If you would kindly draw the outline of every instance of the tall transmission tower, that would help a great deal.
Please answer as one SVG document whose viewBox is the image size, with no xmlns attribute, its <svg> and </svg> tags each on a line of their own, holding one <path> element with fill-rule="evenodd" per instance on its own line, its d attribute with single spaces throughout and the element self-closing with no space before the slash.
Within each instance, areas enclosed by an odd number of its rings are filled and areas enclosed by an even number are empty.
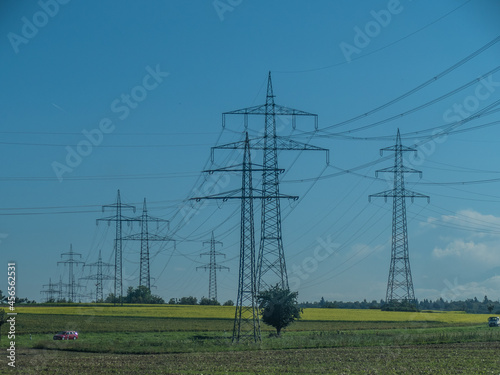
<svg viewBox="0 0 500 375">
<path fill-rule="evenodd" d="M 283 288 L 288 288 L 288 279 L 283 245 L 279 185 L 278 150 L 315 151 L 326 151 L 328 164 L 329 150 L 303 143 L 297 142 L 287 137 L 278 136 L 276 129 L 276 116 L 291 116 L 294 129 L 297 116 L 309 116 L 314 118 L 317 130 L 317 115 L 307 112 L 275 104 L 271 75 L 270 71 L 268 76 L 266 100 L 265 104 L 223 113 L 222 121 L 225 128 L 226 115 L 244 115 L 245 128 L 248 128 L 248 115 L 262 115 L 265 119 L 264 136 L 249 141 L 249 149 L 263 150 L 262 187 L 262 195 L 268 198 L 262 199 L 260 243 L 257 266 L 257 290 L 261 291 L 277 284 Z M 242 141 L 212 148 L 212 155 L 214 149 L 244 149 L 246 143 Z"/>
<path fill-rule="evenodd" d="M 116 210 L 116 214 L 106 218 L 97 219 L 97 224 L 101 221 L 107 221 L 109 226 L 112 222 L 116 222 L 116 231 L 114 244 L 115 262 L 115 267 L 114 297 L 122 306 L 123 302 L 123 296 L 122 263 L 122 223 L 125 222 L 129 223 L 134 221 L 138 221 L 138 219 L 129 217 L 122 215 L 122 209 L 132 209 L 135 213 L 135 208 L 134 206 L 121 203 L 120 190 L 117 190 L 117 199 L 116 203 L 101 206 L 103 213 L 107 207 Z"/>
<path fill-rule="evenodd" d="M 228 267 L 224 266 L 217 265 L 216 260 L 216 255 L 226 255 L 216 251 L 216 245 L 218 244 L 222 245 L 222 242 L 215 240 L 213 231 L 212 230 L 211 239 L 212 240 L 203 242 L 203 245 L 210 244 L 210 252 L 207 252 L 200 254 L 200 257 L 204 255 L 210 256 L 210 260 L 209 264 L 197 267 L 197 271 L 199 269 L 209 270 L 209 292 L 208 296 L 209 300 L 217 301 L 217 280 L 216 276 L 218 270 L 230 269 Z"/>
<path fill-rule="evenodd" d="M 52 283 L 50 277 L 49 279 L 49 284 L 45 284 L 41 286 L 44 288 L 48 288 L 40 291 L 41 294 L 45 294 L 45 301 L 48 302 L 56 302 L 58 299 L 59 293 L 58 284 L 56 283 Z"/>
<path fill-rule="evenodd" d="M 168 220 L 153 217 L 148 214 L 146 202 L 146 198 L 144 198 L 142 215 L 135 220 L 141 222 L 141 233 L 123 237 L 123 240 L 135 240 L 141 242 L 140 265 L 140 269 L 139 286 L 145 286 L 150 290 L 151 286 L 149 241 L 174 241 L 171 237 L 165 236 L 160 236 L 149 232 L 148 222 L 152 221 L 157 223 L 157 229 L 160 222 L 170 223 Z"/>
<path fill-rule="evenodd" d="M 111 276 L 103 273 L 103 269 L 106 268 L 108 269 L 114 265 L 107 263 L 102 262 L 101 250 L 99 250 L 98 262 L 93 263 L 84 265 L 84 267 L 96 268 L 96 274 L 90 275 L 85 277 L 81 277 L 80 280 L 96 280 L 96 303 L 104 300 L 103 291 L 103 280 L 110 280 L 115 279 Z"/>
<path fill-rule="evenodd" d="M 74 276 L 74 268 L 73 270 L 74 265 L 78 266 L 78 264 L 85 264 L 85 263 L 74 258 L 75 256 L 79 256 L 81 259 L 81 254 L 73 252 L 72 245 L 70 243 L 70 251 L 66 253 L 61 253 L 61 258 L 64 256 L 68 257 L 66 260 L 57 262 L 57 264 L 69 264 L 69 275 L 68 290 L 67 297 L 70 302 L 75 302 L 75 297 L 79 294 L 75 291 L 83 285 L 76 284 Z"/>
<path fill-rule="evenodd" d="M 405 198 L 411 198 L 412 202 L 414 198 L 425 198 L 429 201 L 429 196 L 405 189 L 404 173 L 419 173 L 420 176 L 422 172 L 403 165 L 403 152 L 407 152 L 411 151 L 417 153 L 416 149 L 408 147 L 402 145 L 399 129 L 397 130 L 396 145 L 381 149 L 381 154 L 385 151 L 391 151 L 395 153 L 394 166 L 376 171 L 376 177 L 381 172 L 386 172 L 393 173 L 394 177 L 394 185 L 392 189 L 368 196 L 370 201 L 372 197 L 383 197 L 386 201 L 388 197 L 393 198 L 392 235 L 391 261 L 390 265 L 386 297 L 386 303 L 391 304 L 405 304 L 416 305 L 409 258 L 407 224 Z"/>
<path fill-rule="evenodd" d="M 232 194 L 222 193 L 204 197 L 190 198 L 198 201 L 202 199 L 241 199 L 240 257 L 238 292 L 232 342 L 238 342 L 246 340 L 252 340 L 256 342 L 261 340 L 257 301 L 257 272 L 255 258 L 255 238 L 253 204 L 254 199 L 286 198 L 295 200 L 299 197 L 282 195 L 274 196 L 264 195 L 262 190 L 258 191 L 258 195 L 254 195 L 254 190 L 252 182 L 252 172 L 263 172 L 265 168 L 261 166 L 255 167 L 251 162 L 250 141 L 246 132 L 244 146 L 243 163 L 240 165 L 205 171 L 209 173 L 220 172 L 242 172 L 242 186 L 240 191 L 236 190 Z M 285 171 L 281 169 L 279 173 Z"/>
<path fill-rule="evenodd" d="M 255 254 L 255 232 L 254 223 L 252 169 L 251 158 L 251 154 L 249 144 L 248 133 L 246 133 L 242 170 L 241 207 L 240 252 L 239 275 L 238 292 L 233 330 L 233 342 L 238 342 L 243 339 L 251 339 L 255 342 L 261 341 L 260 328 L 260 321 L 258 313 L 257 288 Z"/>
</svg>

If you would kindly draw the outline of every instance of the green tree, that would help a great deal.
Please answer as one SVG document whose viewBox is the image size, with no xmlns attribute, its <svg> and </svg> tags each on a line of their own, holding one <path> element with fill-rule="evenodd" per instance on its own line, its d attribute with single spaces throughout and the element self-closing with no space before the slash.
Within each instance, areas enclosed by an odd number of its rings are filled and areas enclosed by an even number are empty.
<svg viewBox="0 0 500 375">
<path fill-rule="evenodd" d="M 182 297 L 179 302 L 179 304 L 184 305 L 196 305 L 197 303 L 197 298 L 195 297 L 190 296 L 188 297 Z"/>
<path fill-rule="evenodd" d="M 224 302 L 223 306 L 234 306 L 234 302 L 231 300 L 227 300 L 229 301 Z"/>
<path fill-rule="evenodd" d="M 150 289 L 145 286 L 140 285 L 135 289 L 130 286 L 127 290 L 127 295 L 125 298 L 125 303 L 148 304 L 161 304 L 165 303 L 163 299 L 158 296 L 152 295 Z"/>
<path fill-rule="evenodd" d="M 110 293 L 106 298 L 104 302 L 107 303 L 117 303 L 119 302 L 119 298 L 114 295 L 114 293 Z M 65 302 L 65 300 L 61 300 L 63 301 L 57 301 L 60 302 Z"/>
<path fill-rule="evenodd" d="M 201 305 L 220 305 L 220 303 L 215 299 L 209 299 L 203 296 L 199 303 Z"/>
<path fill-rule="evenodd" d="M 282 329 L 286 327 L 296 320 L 300 318 L 302 311 L 297 302 L 298 292 L 292 292 L 288 289 L 282 289 L 277 285 L 261 293 L 258 297 L 259 307 L 263 322 L 275 328 L 277 336 L 280 337 Z"/>
</svg>

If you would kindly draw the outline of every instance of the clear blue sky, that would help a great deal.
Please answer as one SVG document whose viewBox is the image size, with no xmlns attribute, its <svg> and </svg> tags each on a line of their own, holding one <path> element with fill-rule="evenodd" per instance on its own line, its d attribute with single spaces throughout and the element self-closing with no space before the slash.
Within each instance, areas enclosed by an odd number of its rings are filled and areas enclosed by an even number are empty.
<svg viewBox="0 0 500 375">
<path fill-rule="evenodd" d="M 283 236 L 291 287 L 299 291 L 299 300 L 351 300 L 384 298 L 389 267 L 392 204 L 379 199 L 368 203 L 368 195 L 390 188 L 383 176 L 374 181 L 375 170 L 390 166 L 394 161 L 380 157 L 379 149 L 393 144 L 399 127 L 405 145 L 419 144 L 419 159 L 407 156 L 407 164 L 423 171 L 423 177 L 407 176 L 408 188 L 432 196 L 430 205 L 424 200 L 407 203 L 410 257 L 416 298 L 460 299 L 471 297 L 500 299 L 500 204 L 499 181 L 464 184 L 459 183 L 499 178 L 498 125 L 471 129 L 500 119 L 496 111 L 455 128 L 472 130 L 429 141 L 429 132 L 413 133 L 430 128 L 443 128 L 500 100 L 500 72 L 488 73 L 499 66 L 500 43 L 495 44 L 442 76 L 438 75 L 499 36 L 500 3 L 493 0 L 453 1 L 228 1 L 59 1 L 21 2 L 9 0 L 0 4 L 1 66 L 0 155 L 3 161 L 0 176 L 0 250 L 4 268 L 9 259 L 18 263 L 18 296 L 41 300 L 42 285 L 68 275 L 67 267 L 56 264 L 72 243 L 84 262 L 95 262 L 100 248 L 105 261 L 113 263 L 113 228 L 94 221 L 112 213 L 102 213 L 100 205 L 114 203 L 119 188 L 124 202 L 137 205 L 137 215 L 146 196 L 151 215 L 171 220 L 170 230 L 160 225 L 161 233 L 177 238 L 177 244 L 152 244 L 153 292 L 165 298 L 208 295 L 208 272 L 195 269 L 209 260 L 199 255 L 213 230 L 226 257 L 217 259 L 231 270 L 218 273 L 219 300 L 235 299 L 239 248 L 239 203 L 191 203 L 185 199 L 211 191 L 218 180 L 220 191 L 239 187 L 240 176 L 203 176 L 201 170 L 240 161 L 238 152 L 217 151 L 214 165 L 210 161 L 210 146 L 243 139 L 243 118 L 231 118 L 222 130 L 221 112 L 264 103 L 267 73 L 271 70 L 277 103 L 319 114 L 319 131 L 311 138 L 314 123 L 298 119 L 295 131 L 287 119 L 278 119 L 278 134 L 331 149 L 331 164 L 325 168 L 324 154 L 281 152 L 278 163 L 288 171 L 282 176 L 281 192 L 302 197 L 298 203 L 283 202 Z M 126 243 L 124 255 L 124 286 L 138 285 L 139 243 Z M 437 76 L 432 83 L 381 110 L 341 126 L 331 126 L 366 113 L 410 91 Z M 264 125 L 261 117 L 250 120 L 250 136 L 257 136 Z M 0 278 L 0 289 L 7 290 L 6 270 Z M 321 243 L 331 244 L 331 252 L 317 250 Z M 139 231 L 138 225 L 124 230 L 130 234 Z M 255 151 L 252 158 L 258 163 L 262 156 Z M 257 229 L 261 212 L 256 204 Z M 423 104 L 451 93 L 427 106 Z M 85 133 L 94 138 L 92 148 Z M 78 276 L 88 275 L 78 267 Z M 405 113 L 392 121 L 381 121 Z M 113 291 L 110 282 L 104 292 Z"/>
</svg>

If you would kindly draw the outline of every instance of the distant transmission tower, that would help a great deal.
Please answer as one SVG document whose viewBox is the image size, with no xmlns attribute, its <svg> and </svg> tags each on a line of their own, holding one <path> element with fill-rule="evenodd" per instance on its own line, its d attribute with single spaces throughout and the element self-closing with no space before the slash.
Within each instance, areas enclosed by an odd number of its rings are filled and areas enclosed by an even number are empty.
<svg viewBox="0 0 500 375">
<path fill-rule="evenodd" d="M 134 234 L 124 237 L 123 240 L 134 240 L 141 241 L 140 266 L 140 270 L 139 285 L 147 287 L 149 290 L 151 287 L 150 262 L 149 241 L 175 241 L 170 237 L 164 236 L 160 236 L 156 234 L 149 233 L 149 229 L 148 222 L 152 221 L 157 223 L 157 227 L 159 222 L 170 222 L 167 220 L 153 217 L 148 215 L 147 211 L 146 198 L 144 198 L 142 215 L 135 219 L 141 222 L 141 233 L 137 234 Z"/>
<path fill-rule="evenodd" d="M 399 129 L 398 128 L 396 141 L 396 145 L 381 149 L 381 154 L 385 151 L 391 151 L 395 153 L 395 157 L 394 166 L 377 171 L 376 175 L 380 172 L 389 172 L 394 174 L 394 185 L 393 189 L 370 195 L 369 200 L 373 197 L 393 198 L 392 239 L 391 260 L 388 281 L 386 296 L 386 303 L 391 304 L 409 304 L 416 305 L 409 258 L 407 224 L 405 198 L 427 198 L 429 201 L 429 196 L 405 189 L 404 177 L 404 173 L 419 173 L 421 176 L 421 171 L 410 168 L 403 165 L 403 152 L 413 151 L 417 153 L 416 149 L 407 147 L 402 145 Z"/>
<path fill-rule="evenodd" d="M 68 285 L 64 284 L 62 281 L 62 276 L 60 276 L 59 281 L 57 284 L 58 288 L 58 301 L 61 301 L 63 298 L 63 287 L 68 287 Z"/>
<path fill-rule="evenodd" d="M 226 255 L 216 251 L 216 245 L 218 244 L 222 245 L 222 242 L 215 240 L 213 231 L 212 230 L 211 239 L 212 240 L 203 242 L 203 245 L 210 244 L 210 252 L 207 252 L 200 254 L 200 257 L 204 255 L 210 255 L 210 260 L 209 264 L 197 267 L 197 271 L 199 269 L 209 270 L 209 292 L 208 296 L 209 300 L 217 301 L 217 282 L 216 275 L 218 270 L 230 269 L 228 267 L 224 266 L 217 265 L 216 260 L 217 255 Z"/>
<path fill-rule="evenodd" d="M 323 151 L 327 152 L 327 163 L 328 161 L 328 150 L 307 144 L 297 142 L 289 138 L 277 136 L 276 127 L 276 116 L 292 116 L 292 125 L 295 129 L 296 116 L 312 116 L 315 120 L 315 128 L 317 128 L 317 115 L 299 110 L 275 104 L 271 76 L 271 71 L 268 76 L 266 103 L 256 106 L 223 113 L 223 128 L 225 124 L 225 115 L 244 115 L 245 128 L 248 128 L 248 115 L 261 115 L 265 117 L 265 125 L 264 136 L 250 141 L 250 149 L 263 150 L 262 187 L 262 195 L 267 198 L 262 199 L 261 220 L 261 234 L 257 268 L 257 290 L 261 291 L 277 284 L 282 288 L 288 288 L 288 280 L 283 245 L 279 187 L 278 150 Z M 212 148 L 215 149 L 244 149 L 245 142 L 238 142 Z"/>
<path fill-rule="evenodd" d="M 115 260 L 115 273 L 114 294 L 115 302 L 117 298 L 121 306 L 123 303 L 123 298 L 122 262 L 122 223 L 125 222 L 129 223 L 134 221 L 138 221 L 137 219 L 124 216 L 122 214 L 122 209 L 132 209 L 135 213 L 135 207 L 133 206 L 121 203 L 120 190 L 118 190 L 116 203 L 102 206 L 102 211 L 104 212 L 106 208 L 111 208 L 116 210 L 116 215 L 105 218 L 97 219 L 97 224 L 101 221 L 107 221 L 109 226 L 111 222 L 116 222 L 116 231 L 114 244 Z"/>
<path fill-rule="evenodd" d="M 75 298 L 78 294 L 75 289 L 82 287 L 82 285 L 80 285 L 75 282 L 73 266 L 75 265 L 78 266 L 78 264 L 84 264 L 84 262 L 75 259 L 74 256 L 79 256 L 81 259 L 81 254 L 73 252 L 72 245 L 70 243 L 70 251 L 66 253 L 61 253 L 61 259 L 64 255 L 68 257 L 66 260 L 57 262 L 57 264 L 69 264 L 69 275 L 68 290 L 67 297 L 70 302 L 75 302 Z"/>
<path fill-rule="evenodd" d="M 56 283 L 52 283 L 50 277 L 49 279 L 49 284 L 45 284 L 41 287 L 46 288 L 48 288 L 40 291 L 41 294 L 45 294 L 45 302 L 57 302 L 59 294 L 58 284 Z"/>
<path fill-rule="evenodd" d="M 104 301 L 103 290 L 103 280 L 110 280 L 115 279 L 111 276 L 103 273 L 103 269 L 112 267 L 114 265 L 102 262 L 101 250 L 99 250 L 98 262 L 93 263 L 84 265 L 84 267 L 96 268 L 96 274 L 95 274 L 80 278 L 80 280 L 96 280 L 96 303 Z"/>
</svg>

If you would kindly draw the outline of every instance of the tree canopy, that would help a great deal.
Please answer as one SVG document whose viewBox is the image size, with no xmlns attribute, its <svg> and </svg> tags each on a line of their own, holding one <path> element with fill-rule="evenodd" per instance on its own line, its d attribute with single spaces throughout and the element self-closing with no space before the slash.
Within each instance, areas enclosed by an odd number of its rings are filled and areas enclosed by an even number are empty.
<svg viewBox="0 0 500 375">
<path fill-rule="evenodd" d="M 258 297 L 259 307 L 263 322 L 268 325 L 273 326 L 276 330 L 277 336 L 281 336 L 281 330 L 289 325 L 294 321 L 300 318 L 302 311 L 297 302 L 298 292 L 292 292 L 288 289 L 283 289 L 276 285 L 268 290 L 261 292 Z"/>
</svg>

